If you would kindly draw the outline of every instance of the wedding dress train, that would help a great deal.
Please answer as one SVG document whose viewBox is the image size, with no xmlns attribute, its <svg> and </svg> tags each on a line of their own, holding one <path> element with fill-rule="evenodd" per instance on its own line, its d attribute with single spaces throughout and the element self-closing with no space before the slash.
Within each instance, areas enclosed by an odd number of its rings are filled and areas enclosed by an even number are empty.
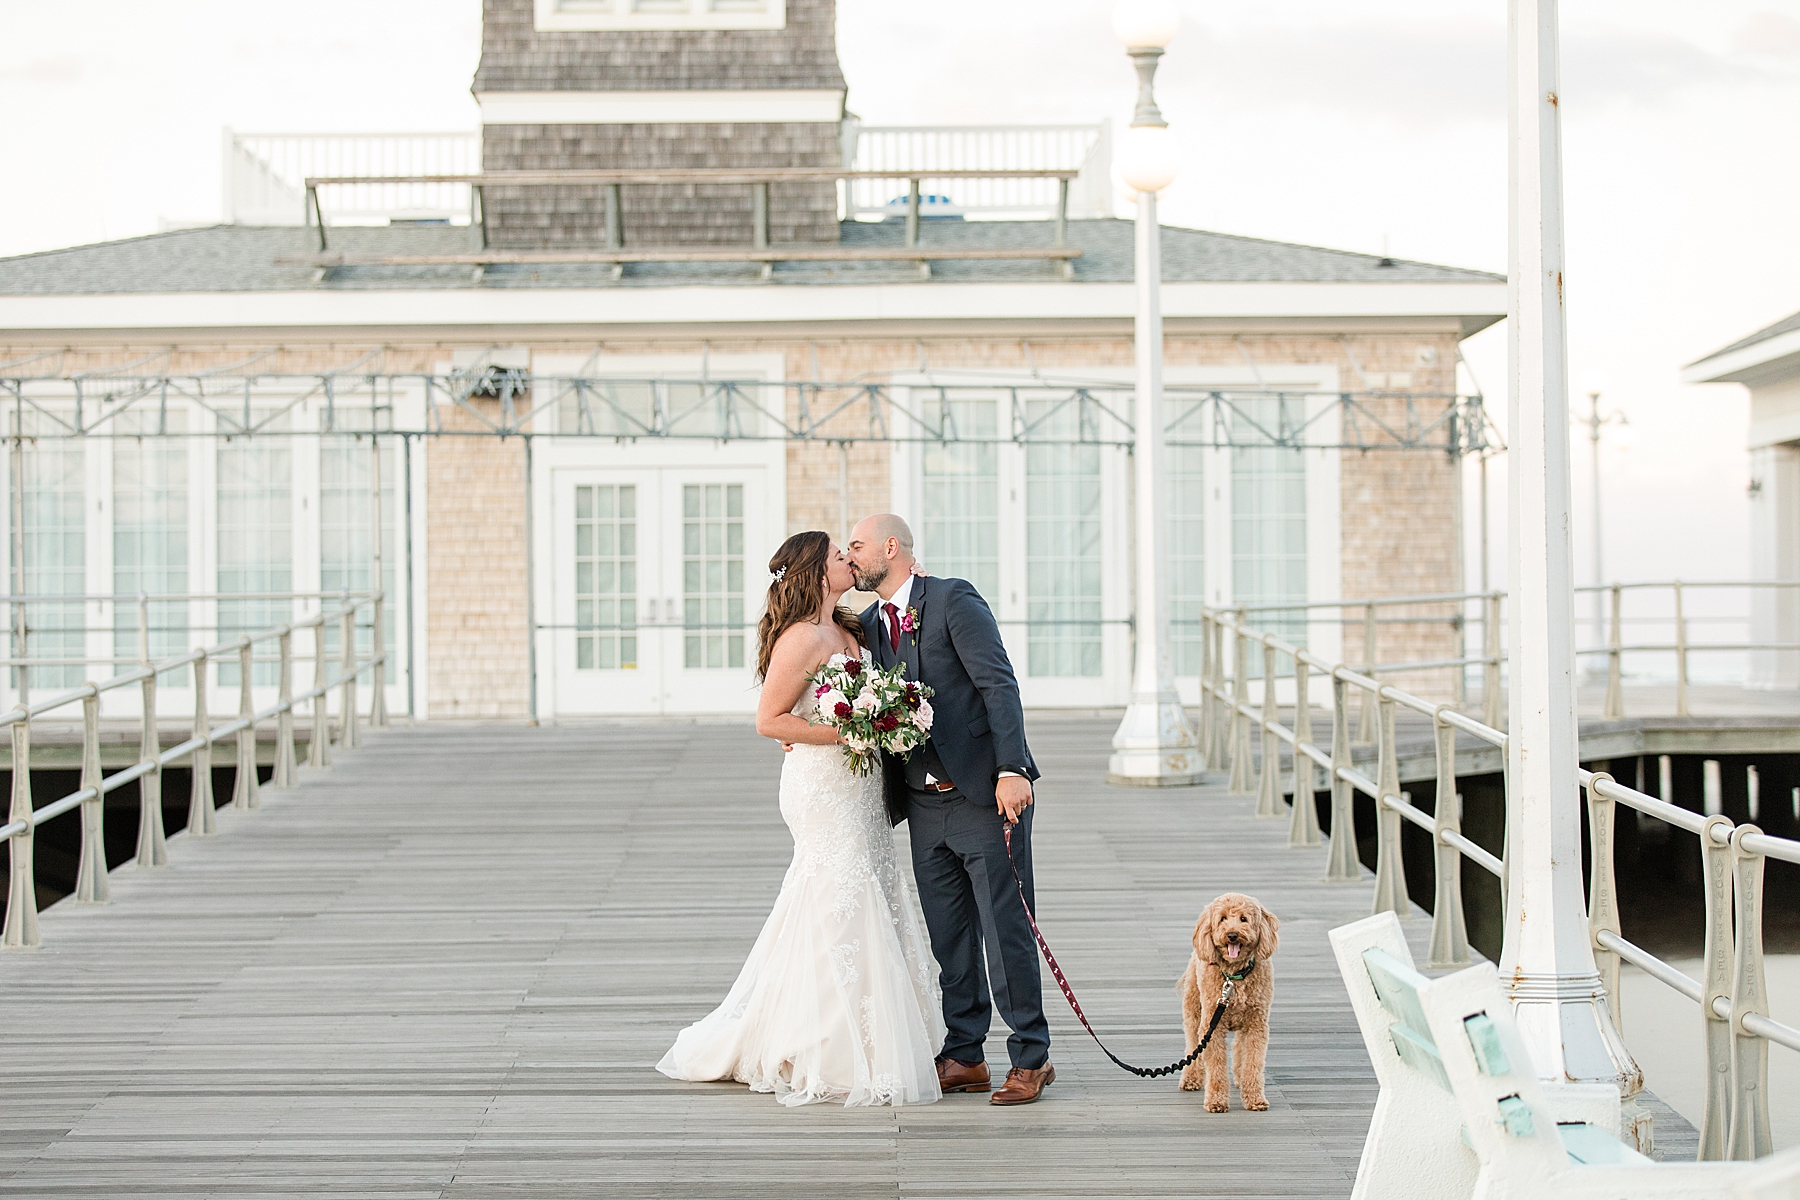
<svg viewBox="0 0 1800 1200">
<path fill-rule="evenodd" d="M 786 1106 L 839 1100 L 845 1105 L 920 1104 L 941 1098 L 934 1060 L 945 1034 L 934 983 L 937 969 L 921 932 L 922 921 L 897 859 L 879 773 L 858 777 L 835 746 L 796 745 L 784 758 L 779 807 L 794 839 L 795 853 L 775 904 L 734 985 L 719 1008 L 681 1032 L 656 1069 L 673 1078 L 695 1081 L 732 1079 L 777 1096 Z M 794 711 L 810 715 L 815 702 L 809 688 Z"/>
</svg>

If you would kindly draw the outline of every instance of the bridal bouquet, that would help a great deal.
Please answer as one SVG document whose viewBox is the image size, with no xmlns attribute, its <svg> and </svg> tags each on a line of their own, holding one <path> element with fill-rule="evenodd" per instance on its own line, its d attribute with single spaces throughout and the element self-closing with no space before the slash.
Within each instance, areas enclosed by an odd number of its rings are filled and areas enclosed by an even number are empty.
<svg viewBox="0 0 1800 1200">
<path fill-rule="evenodd" d="M 904 754 L 928 739 L 934 716 L 928 700 L 934 691 L 921 683 L 904 679 L 904 667 L 886 670 L 839 653 L 820 667 L 809 679 L 819 710 L 815 722 L 838 728 L 848 764 L 855 773 L 867 775 L 874 769 L 881 752 Z"/>
</svg>

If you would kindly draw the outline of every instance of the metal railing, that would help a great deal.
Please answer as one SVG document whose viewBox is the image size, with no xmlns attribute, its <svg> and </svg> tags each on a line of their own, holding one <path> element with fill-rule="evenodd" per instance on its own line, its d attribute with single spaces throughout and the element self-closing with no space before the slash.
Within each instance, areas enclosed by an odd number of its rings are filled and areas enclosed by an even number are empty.
<svg viewBox="0 0 1800 1200">
<path fill-rule="evenodd" d="M 1467 704 L 1468 669 L 1479 668 L 1484 723 L 1493 728 L 1503 727 L 1501 673 L 1506 660 L 1503 637 L 1503 591 L 1492 591 L 1236 606 L 1239 616 L 1305 614 L 1282 624 L 1327 624 L 1360 631 L 1363 646 L 1357 669 L 1368 676 L 1451 670 L 1458 705 Z M 1607 720 L 1625 719 L 1625 655 L 1663 654 L 1673 662 L 1674 716 L 1691 716 L 1692 656 L 1717 652 L 1794 653 L 1800 658 L 1800 641 L 1760 640 L 1694 640 L 1695 626 L 1708 621 L 1748 626 L 1752 617 L 1721 615 L 1698 616 L 1689 611 L 1689 599 L 1696 591 L 1732 589 L 1800 590 L 1800 581 L 1701 581 L 1669 580 L 1581 586 L 1573 591 L 1608 603 L 1602 644 L 1576 648 L 1577 658 L 1606 656 L 1606 689 L 1603 714 Z M 1379 661 L 1379 630 L 1383 626 L 1441 626 L 1455 635 L 1458 652 L 1451 656 L 1411 661 Z M 1623 616 L 1623 598 L 1627 592 L 1643 595 L 1666 591 L 1670 602 L 1668 614 Z M 1632 623 L 1667 627 L 1669 641 L 1626 641 L 1625 627 Z M 1375 701 L 1365 692 L 1358 718 L 1357 742 L 1372 742 Z M 1432 608 L 1448 609 L 1443 615 L 1383 615 L 1397 609 Z M 1478 651 L 1471 652 L 1470 629 L 1479 628 Z M 1336 610 L 1342 615 L 1312 616 L 1313 612 Z"/>
<path fill-rule="evenodd" d="M 865 174 L 844 184 L 844 214 L 850 219 L 891 219 L 900 216 L 904 198 L 910 194 L 904 182 L 916 176 L 933 177 L 939 171 L 977 169 L 1073 169 L 1078 173 L 1070 185 L 1069 214 L 1075 217 L 1109 217 L 1114 214 L 1110 125 L 1103 122 L 1095 124 L 1000 126 L 853 126 L 846 136 L 855 138 L 846 168 Z M 1061 197 L 1055 179 L 1016 179 L 971 180 L 930 207 L 933 214 L 964 218 L 1054 218 Z"/>
<path fill-rule="evenodd" d="M 186 759 L 192 776 L 187 832 L 194 837 L 217 832 L 211 771 L 213 747 L 228 738 L 234 741 L 236 773 L 232 806 L 245 811 L 261 804 L 256 742 L 259 727 L 275 722 L 275 756 L 270 786 L 282 790 L 297 785 L 295 706 L 308 705 L 312 725 L 308 743 L 308 767 L 322 770 L 330 765 L 331 720 L 329 694 L 338 691 L 337 743 L 341 749 L 360 746 L 357 683 L 364 670 L 372 674 L 371 727 L 386 727 L 385 682 L 386 655 L 380 634 L 383 593 L 342 594 L 337 610 L 191 650 L 0 714 L 0 727 L 10 728 L 12 787 L 8 822 L 0 828 L 0 839 L 8 839 L 10 863 L 8 900 L 0 946 L 18 948 L 40 945 L 33 834 L 46 822 L 79 808 L 82 828 L 74 898 L 77 903 L 105 903 L 110 898 L 104 827 L 104 796 L 133 782 L 141 786 L 136 863 L 143 868 L 167 865 L 161 794 L 162 770 Z M 41 808 L 34 808 L 30 762 L 34 719 L 76 704 L 81 706 L 82 765 L 79 789 Z M 108 776 L 101 767 L 100 714 L 102 697 L 136 685 L 142 701 L 139 761 Z M 170 749 L 162 749 L 156 697 L 159 676 L 184 669 L 192 670 L 193 708 L 192 736 Z M 209 663 L 236 659 L 240 704 L 235 718 L 215 725 L 208 701 Z M 279 677 L 277 703 L 258 711 L 252 699 L 257 646 L 276 642 Z M 313 688 L 295 694 L 292 634 L 311 629 L 313 636 Z M 369 655 L 359 658 L 356 650 L 357 612 L 369 607 L 374 629 Z M 327 658 L 326 624 L 336 620 L 341 654 L 334 677 Z"/>
<path fill-rule="evenodd" d="M 1302 848 L 1322 843 L 1314 797 L 1322 770 L 1330 793 L 1331 824 L 1326 879 L 1335 883 L 1360 881 L 1353 797 L 1360 792 L 1375 804 L 1377 857 L 1373 909 L 1408 919 L 1412 911 L 1401 837 L 1404 821 L 1426 831 L 1433 843 L 1435 887 L 1428 965 L 1447 968 L 1471 962 L 1460 882 L 1465 858 L 1497 879 L 1503 908 L 1507 897 L 1507 861 L 1462 834 L 1456 763 L 1459 731 L 1506 752 L 1509 736 L 1498 728 L 1380 681 L 1350 665 L 1328 661 L 1272 633 L 1252 629 L 1241 615 L 1203 608 L 1200 744 L 1209 764 L 1229 763 L 1229 792 L 1256 798 L 1256 817 L 1279 819 L 1283 795 L 1292 795 L 1288 844 Z M 1764 866 L 1769 857 L 1800 865 L 1800 843 L 1721 816 L 1706 817 L 1618 783 L 1609 775 L 1579 770 L 1570 785 L 1586 788 L 1592 853 L 1587 923 L 1616 1026 L 1621 1024 L 1617 966 L 1622 959 L 1700 1004 L 1706 1035 L 1707 1098 L 1701 1128 L 1701 1160 L 1750 1159 L 1771 1153 L 1767 1091 L 1767 1049 L 1771 1042 L 1800 1051 L 1800 1030 L 1770 1019 L 1763 965 L 1762 900 Z M 1695 980 L 1621 936 L 1613 859 L 1615 803 L 1701 836 L 1705 870 L 1707 925 L 1705 981 Z M 1436 797 L 1431 814 L 1413 805 L 1400 786 L 1395 717 L 1400 708 L 1431 718 L 1435 735 Z M 1373 776 L 1355 765 L 1349 715 L 1352 690 L 1375 704 L 1377 759 Z M 1315 670 L 1331 681 L 1332 733 L 1328 747 L 1315 743 L 1309 692 Z M 1276 685 L 1278 655 L 1291 656 L 1295 699 L 1292 729 L 1281 724 Z M 1249 669 L 1252 642 L 1260 647 L 1263 668 L 1260 707 L 1252 703 Z M 1283 776 L 1282 745 L 1290 747 L 1292 770 Z M 1226 671 L 1228 635 L 1232 675 Z"/>
<path fill-rule="evenodd" d="M 628 263 L 746 262 L 750 263 L 880 261 L 928 263 L 939 260 L 1054 260 L 1065 265 L 1083 253 L 1067 244 L 1069 192 L 1079 169 L 939 170 L 895 177 L 882 172 L 832 171 L 798 168 L 739 169 L 698 168 L 686 169 L 507 171 L 462 174 L 309 176 L 305 181 L 305 223 L 316 231 L 316 255 L 277 258 L 276 262 L 321 267 L 451 265 L 473 266 L 588 263 L 609 264 L 619 268 Z M 386 187 L 404 185 L 459 185 L 471 188 L 473 245 L 465 252 L 355 255 L 329 252 L 328 221 L 319 192 L 348 187 Z M 889 180 L 906 185 L 904 245 L 897 247 L 847 247 L 823 243 L 773 243 L 771 239 L 771 187 L 778 184 L 840 184 L 864 179 Z M 1040 246 L 988 247 L 921 244 L 920 230 L 930 183 L 1047 180 L 1058 189 L 1049 244 Z M 627 185 L 740 186 L 749 189 L 751 204 L 751 246 L 744 247 L 684 248 L 636 247 L 625 222 L 623 190 Z M 492 249 L 487 214 L 487 188 L 576 187 L 594 189 L 604 200 L 604 242 L 603 246 L 530 251 Z"/>
<path fill-rule="evenodd" d="M 246 133 L 224 130 L 223 163 L 225 221 L 248 225 L 303 225 L 304 182 L 308 176 L 379 176 L 471 173 L 481 170 L 480 133 L 276 134 Z M 363 185 L 337 188 L 331 199 L 339 219 L 364 223 L 411 219 L 457 222 L 468 220 L 472 208 L 467 184 Z"/>
</svg>

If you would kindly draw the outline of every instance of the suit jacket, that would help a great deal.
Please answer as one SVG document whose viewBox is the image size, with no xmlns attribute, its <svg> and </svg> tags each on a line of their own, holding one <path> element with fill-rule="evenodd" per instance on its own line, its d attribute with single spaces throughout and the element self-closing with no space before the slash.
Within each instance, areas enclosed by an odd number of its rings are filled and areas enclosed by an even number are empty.
<svg viewBox="0 0 1800 1200">
<path fill-rule="evenodd" d="M 1005 769 L 1035 781 L 1040 775 L 1027 745 L 1018 684 L 992 612 L 971 583 L 955 578 L 919 577 L 913 583 L 909 606 L 918 613 L 919 627 L 914 633 L 901 633 L 898 654 L 883 629 L 877 602 L 861 614 L 866 640 L 878 664 L 888 669 L 904 661 L 908 676 L 933 688 L 934 721 L 930 743 L 960 793 L 979 804 L 993 807 L 998 773 Z M 889 789 L 892 796 L 896 773 L 889 770 Z"/>
</svg>

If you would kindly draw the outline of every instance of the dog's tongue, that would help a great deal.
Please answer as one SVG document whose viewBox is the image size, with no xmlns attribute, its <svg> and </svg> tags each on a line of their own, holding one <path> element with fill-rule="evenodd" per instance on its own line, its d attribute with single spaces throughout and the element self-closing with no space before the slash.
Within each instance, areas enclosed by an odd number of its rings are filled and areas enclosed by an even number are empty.
<svg viewBox="0 0 1800 1200">
<path fill-rule="evenodd" d="M 1228 943 L 1226 947 L 1226 958 L 1234 960 L 1238 955 L 1240 946 L 1236 943 Z"/>
</svg>

